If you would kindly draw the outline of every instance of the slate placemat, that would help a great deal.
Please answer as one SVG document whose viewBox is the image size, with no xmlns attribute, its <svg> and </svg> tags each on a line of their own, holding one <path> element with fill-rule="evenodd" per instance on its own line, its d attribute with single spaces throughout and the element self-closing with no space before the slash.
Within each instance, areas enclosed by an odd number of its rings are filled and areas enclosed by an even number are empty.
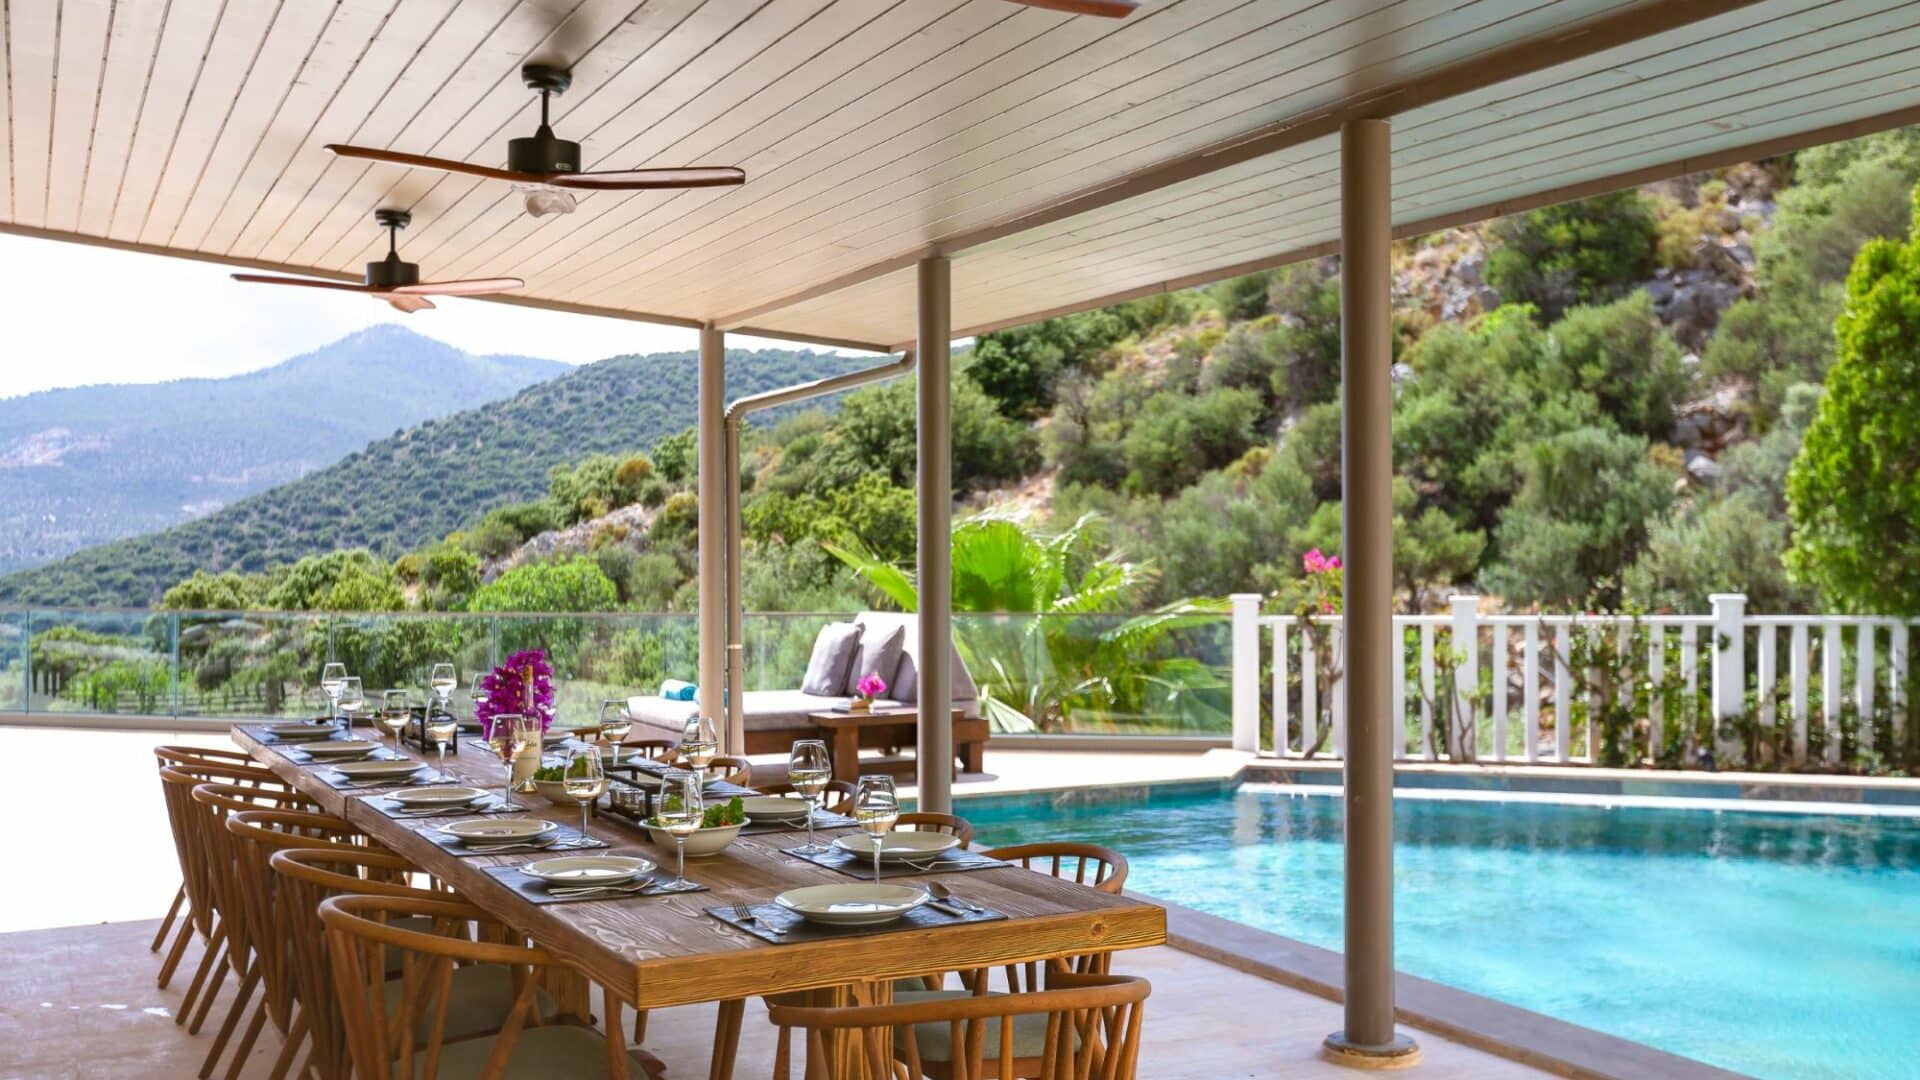
<svg viewBox="0 0 1920 1080">
<path fill-rule="evenodd" d="M 920 860 L 913 864 L 898 862 L 881 864 L 880 879 L 921 876 L 931 874 L 962 872 L 1010 866 L 1007 862 L 963 849 L 956 848 L 943 853 L 931 861 Z M 828 844 L 826 852 L 810 853 L 794 849 L 784 849 L 783 853 L 858 879 L 874 881 L 874 864 L 870 855 L 855 855 Z"/>
<path fill-rule="evenodd" d="M 770 833 L 805 833 L 806 827 L 805 819 L 790 821 L 757 818 L 742 829 L 742 835 L 754 835 Z M 814 815 L 814 827 L 816 831 L 850 828 L 857 824 L 852 818 L 822 810 Z"/>
<path fill-rule="evenodd" d="M 770 943 L 781 944 L 835 940 L 912 930 L 918 930 L 1004 920 L 1006 914 L 991 910 L 954 914 L 961 909 L 942 910 L 929 904 L 915 908 L 894 922 L 865 926 L 833 927 L 809 922 L 799 915 L 774 903 L 749 905 L 754 916 L 785 931 L 777 934 L 769 931 L 757 922 L 741 920 L 730 905 L 706 909 L 709 916 Z"/>
<path fill-rule="evenodd" d="M 496 852 L 469 846 L 458 838 L 432 827 L 420 830 L 419 835 L 459 858 L 494 854 L 511 855 L 529 855 L 600 849 L 611 846 L 606 841 L 581 835 L 577 829 L 561 826 L 556 832 L 549 834 L 551 841 L 541 847 L 515 847 Z"/>
<path fill-rule="evenodd" d="M 682 895 L 708 891 L 708 886 L 689 881 L 695 888 L 677 890 L 671 893 L 655 892 L 604 894 L 582 897 L 564 897 L 552 895 L 546 884 L 540 880 L 520 872 L 516 866 L 492 866 L 484 869 L 486 873 L 510 888 L 519 896 L 531 903 L 543 905 L 593 901 L 653 900 L 672 895 Z M 652 880 L 659 885 L 672 880 L 672 875 L 664 870 L 655 870 Z"/>
</svg>

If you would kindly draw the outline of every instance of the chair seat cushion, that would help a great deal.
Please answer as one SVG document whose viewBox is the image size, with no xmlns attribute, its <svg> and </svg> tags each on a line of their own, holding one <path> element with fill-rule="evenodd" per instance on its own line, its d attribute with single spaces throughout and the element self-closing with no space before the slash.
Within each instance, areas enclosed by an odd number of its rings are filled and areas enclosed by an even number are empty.
<svg viewBox="0 0 1920 1080">
<path fill-rule="evenodd" d="M 1045 1052 L 1049 1018 L 1048 1014 L 1030 1014 L 1013 1017 L 1013 1048 L 1015 1058 L 1037 1058 Z M 948 1022 L 929 1022 L 914 1025 L 914 1037 L 920 1059 L 927 1062 L 949 1062 L 953 1061 L 952 1028 Z M 984 1056 L 987 1063 L 998 1060 L 1003 1018 L 995 1017 L 985 1020 Z M 896 992 L 896 1003 L 904 1004 L 919 1001 L 937 1000 L 971 996 L 969 991 L 961 990 Z M 1077 1051 L 1080 1042 L 1076 1033 L 1073 1043 Z M 962 1038 L 966 1034 L 963 1021 Z"/>
<path fill-rule="evenodd" d="M 450 1041 L 499 1031 L 514 1002 L 514 989 L 511 969 L 497 964 L 477 964 L 454 968 L 446 1014 L 445 1040 Z M 535 988 L 535 1009 L 542 1019 L 551 1018 L 557 1010 L 556 1004 L 544 990 Z M 403 988 L 403 982 L 396 977 L 385 984 L 386 1005 L 390 1013 L 397 1008 Z M 425 1040 L 431 1027 L 431 1009 L 428 1015 L 418 1017 L 415 1026 L 416 1038 Z"/>
<path fill-rule="evenodd" d="M 559 1025 L 522 1030 L 513 1045 L 501 1080 L 551 1080 L 563 1077 L 572 1080 L 593 1080 L 610 1076 L 605 1039 L 596 1030 L 574 1025 Z M 494 1035 L 442 1047 L 438 1071 L 439 1080 L 463 1080 L 480 1077 L 498 1039 Z M 425 1059 L 416 1054 L 414 1076 L 424 1078 Z"/>
</svg>

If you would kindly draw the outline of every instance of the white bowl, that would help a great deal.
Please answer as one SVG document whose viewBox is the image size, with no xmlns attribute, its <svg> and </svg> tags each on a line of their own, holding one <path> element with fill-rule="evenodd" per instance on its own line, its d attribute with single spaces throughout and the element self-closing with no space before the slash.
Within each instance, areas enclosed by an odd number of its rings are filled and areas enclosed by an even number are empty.
<svg viewBox="0 0 1920 1080">
<path fill-rule="evenodd" d="M 879 849 L 881 863 L 931 859 L 960 845 L 958 837 L 946 833 L 914 831 L 892 831 L 883 835 Z M 845 852 L 871 860 L 875 854 L 875 841 L 864 833 L 838 836 L 833 842 L 834 846 Z"/>
<path fill-rule="evenodd" d="M 657 864 L 644 858 L 612 855 L 584 855 L 556 857 L 534 861 L 518 867 L 521 872 L 541 880 L 550 886 L 573 887 L 622 884 L 652 872 Z"/>
<path fill-rule="evenodd" d="M 774 903 L 810 921 L 827 925 L 850 926 L 877 925 L 894 921 L 928 901 L 928 893 L 920 887 L 877 883 L 815 885 L 789 890 L 776 896 Z"/>
<path fill-rule="evenodd" d="M 316 740 L 301 748 L 310 756 L 317 759 L 346 759 L 368 755 L 379 749 L 379 744 L 363 739 Z"/>
<path fill-rule="evenodd" d="M 808 815 L 808 806 L 803 800 L 774 796 L 747 796 L 742 799 L 744 811 L 750 816 L 760 820 L 781 823 L 792 823 L 804 825 Z"/>
<path fill-rule="evenodd" d="M 280 741 L 292 742 L 330 739 L 337 730 L 333 724 L 316 724 L 304 722 L 274 723 L 263 729 Z"/>
<path fill-rule="evenodd" d="M 541 819 L 520 817 L 466 819 L 441 825 L 438 830 L 467 843 L 478 842 L 484 844 L 536 840 L 549 835 L 560 827 L 555 823 Z"/>
<path fill-rule="evenodd" d="M 577 807 L 590 800 L 578 799 L 566 794 L 563 781 L 553 780 L 535 780 L 534 783 L 538 793 L 554 805 L 564 807 Z"/>
<path fill-rule="evenodd" d="M 686 838 L 685 855 L 689 858 L 700 858 L 714 855 L 725 849 L 739 834 L 742 828 L 751 822 L 750 818 L 738 824 L 698 830 Z M 647 828 L 655 844 L 670 852 L 676 847 L 676 841 L 673 835 L 663 828 L 648 823 Z"/>
</svg>

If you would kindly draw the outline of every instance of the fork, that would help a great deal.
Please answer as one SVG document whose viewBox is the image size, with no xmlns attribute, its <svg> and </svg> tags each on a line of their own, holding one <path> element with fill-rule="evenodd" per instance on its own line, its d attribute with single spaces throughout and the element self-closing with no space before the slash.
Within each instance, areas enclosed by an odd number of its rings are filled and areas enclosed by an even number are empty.
<svg viewBox="0 0 1920 1080">
<path fill-rule="evenodd" d="M 651 879 L 647 879 L 638 882 L 622 885 L 587 886 L 553 889 L 549 890 L 549 894 L 555 897 L 573 899 L 602 894 L 610 895 L 644 895 L 657 888 L 660 883 Z"/>
<path fill-rule="evenodd" d="M 731 907 L 737 920 L 750 925 L 758 925 L 774 936 L 783 936 L 787 933 L 786 929 L 775 925 L 760 916 L 744 903 L 736 902 Z"/>
</svg>

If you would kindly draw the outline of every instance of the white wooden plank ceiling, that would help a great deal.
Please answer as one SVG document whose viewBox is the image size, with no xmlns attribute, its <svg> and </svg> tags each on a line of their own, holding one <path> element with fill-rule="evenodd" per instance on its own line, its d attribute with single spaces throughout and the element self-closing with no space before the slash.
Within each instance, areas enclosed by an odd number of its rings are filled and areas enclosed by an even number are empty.
<svg viewBox="0 0 1920 1080">
<path fill-rule="evenodd" d="M 414 213 L 401 250 L 434 278 L 521 275 L 530 303 L 890 346 L 912 337 L 912 260 L 933 250 L 954 256 L 955 327 L 974 330 L 1320 251 L 1336 240 L 1337 151 L 1330 124 L 1348 110 L 1394 114 L 1396 220 L 1409 230 L 1751 148 L 1901 122 L 1920 104 L 1920 0 L 1150 0 L 1127 21 L 1078 17 L 985 0 L 5 0 L 0 35 L 1 228 L 347 278 L 384 249 L 370 212 L 387 205 Z M 329 157 L 320 144 L 340 141 L 503 165 L 506 138 L 532 133 L 538 106 L 517 75 L 528 60 L 572 66 L 575 83 L 554 105 L 556 130 L 584 143 L 586 168 L 732 163 L 748 173 L 743 187 L 583 196 L 575 214 L 534 220 L 506 185 Z"/>
</svg>

